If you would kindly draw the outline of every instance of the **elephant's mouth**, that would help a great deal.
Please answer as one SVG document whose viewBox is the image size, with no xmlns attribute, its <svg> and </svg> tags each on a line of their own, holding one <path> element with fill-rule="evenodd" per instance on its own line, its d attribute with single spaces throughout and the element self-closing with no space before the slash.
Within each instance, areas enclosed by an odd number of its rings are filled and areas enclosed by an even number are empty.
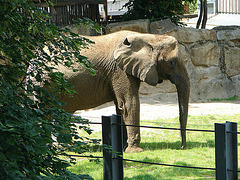
<svg viewBox="0 0 240 180">
<path fill-rule="evenodd" d="M 160 84 L 164 81 L 161 79 L 159 81 L 158 79 L 158 84 Z"/>
<path fill-rule="evenodd" d="M 166 78 L 170 80 L 171 79 L 171 75 L 169 74 L 164 75 L 166 76 Z"/>
</svg>

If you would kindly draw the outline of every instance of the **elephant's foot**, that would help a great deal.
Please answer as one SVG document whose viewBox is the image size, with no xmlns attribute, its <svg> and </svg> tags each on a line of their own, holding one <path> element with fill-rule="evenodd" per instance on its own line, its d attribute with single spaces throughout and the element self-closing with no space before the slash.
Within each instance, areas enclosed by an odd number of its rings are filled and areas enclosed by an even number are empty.
<svg viewBox="0 0 240 180">
<path fill-rule="evenodd" d="M 186 142 L 185 140 L 182 144 L 181 142 L 181 150 L 185 149 L 186 147 Z"/>
<path fill-rule="evenodd" d="M 186 148 L 186 145 L 182 145 L 181 147 L 181 151 L 182 150 Z"/>
<path fill-rule="evenodd" d="M 137 146 L 128 146 L 125 150 L 126 153 L 136 153 L 143 152 L 143 149 L 141 147 Z"/>
</svg>

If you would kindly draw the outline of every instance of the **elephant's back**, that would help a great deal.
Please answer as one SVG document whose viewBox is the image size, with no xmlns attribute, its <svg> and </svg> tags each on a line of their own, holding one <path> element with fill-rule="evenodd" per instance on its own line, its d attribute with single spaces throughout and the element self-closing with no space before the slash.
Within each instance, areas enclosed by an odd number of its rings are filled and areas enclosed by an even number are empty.
<svg viewBox="0 0 240 180">
<path fill-rule="evenodd" d="M 94 42 L 89 44 L 89 48 L 82 51 L 83 55 L 90 56 L 96 56 L 100 54 L 104 56 L 107 56 L 113 52 L 119 45 L 119 44 L 123 42 L 125 38 L 129 35 L 137 34 L 141 34 L 136 32 L 130 31 L 119 31 L 117 32 L 105 35 L 95 36 L 83 36 L 91 41 Z M 94 48 L 94 52 L 93 50 Z"/>
</svg>

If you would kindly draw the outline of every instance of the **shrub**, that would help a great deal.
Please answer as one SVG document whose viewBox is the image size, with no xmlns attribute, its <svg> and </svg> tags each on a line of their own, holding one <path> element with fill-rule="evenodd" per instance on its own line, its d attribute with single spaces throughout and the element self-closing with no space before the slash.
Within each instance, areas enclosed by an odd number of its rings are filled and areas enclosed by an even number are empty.
<svg viewBox="0 0 240 180">
<path fill-rule="evenodd" d="M 75 123 L 80 123 L 82 128 L 91 133 L 87 127 L 88 121 L 72 115 L 61 109 L 62 103 L 56 98 L 55 94 L 64 92 L 69 93 L 74 93 L 72 86 L 65 80 L 62 73 L 56 72 L 48 65 L 50 61 L 56 64 L 62 64 L 76 71 L 73 67 L 73 59 L 94 73 L 89 62 L 82 56 L 78 53 L 90 42 L 67 29 L 61 29 L 49 23 L 50 18 L 47 12 L 43 11 L 35 6 L 30 0 L 0 0 L 1 4 L 0 9 L 0 108 L 0 169 L 1 179 L 74 179 L 91 178 L 87 175 L 78 175 L 70 173 L 66 168 L 72 163 L 74 163 L 74 159 L 68 157 L 65 151 L 74 151 L 78 153 L 89 151 L 86 147 L 87 140 L 77 134 L 78 128 Z M 49 79 L 43 79 L 45 75 Z M 30 96 L 36 97 L 32 100 Z M 93 142 L 91 139 L 87 142 Z"/>
<path fill-rule="evenodd" d="M 180 19 L 180 15 L 184 15 L 184 5 L 182 0 L 149 0 L 129 0 L 123 7 L 127 7 L 128 11 L 124 15 L 124 19 L 126 20 L 141 19 L 149 19 L 152 21 L 165 18 L 170 18 L 174 23 L 179 24 Z M 194 0 L 186 0 L 188 1 L 183 1 L 186 2 L 191 2 Z"/>
</svg>

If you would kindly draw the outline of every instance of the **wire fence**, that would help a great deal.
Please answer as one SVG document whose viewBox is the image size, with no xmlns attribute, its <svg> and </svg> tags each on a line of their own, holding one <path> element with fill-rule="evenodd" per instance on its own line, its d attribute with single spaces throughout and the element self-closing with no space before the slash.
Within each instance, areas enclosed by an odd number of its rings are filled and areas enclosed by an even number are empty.
<svg viewBox="0 0 240 180">
<path fill-rule="evenodd" d="M 107 117 L 102 117 L 102 123 L 98 122 L 92 122 L 89 124 L 95 124 L 102 125 L 102 138 L 103 144 L 112 147 L 112 150 L 106 149 L 103 148 L 103 156 L 92 156 L 70 155 L 71 156 L 79 157 L 96 158 L 103 158 L 103 164 L 104 180 L 108 180 L 123 179 L 123 161 L 127 161 L 131 162 L 147 164 L 181 168 L 196 169 L 209 170 L 216 171 L 216 179 L 219 180 L 219 179 L 224 180 L 226 179 L 231 180 L 238 179 L 238 173 L 240 172 L 238 169 L 238 156 L 237 154 L 238 148 L 237 136 L 240 132 L 237 132 L 237 123 L 228 122 L 224 123 L 215 123 L 215 130 L 193 129 L 170 128 L 168 127 L 146 126 L 124 124 L 122 121 L 122 117 L 114 115 Z M 182 130 L 197 132 L 211 133 L 215 133 L 215 157 L 216 167 L 214 168 L 189 166 L 149 162 L 123 158 L 123 145 L 122 135 L 123 131 L 122 128 L 123 126 L 146 128 L 158 129 L 179 131 Z"/>
</svg>

